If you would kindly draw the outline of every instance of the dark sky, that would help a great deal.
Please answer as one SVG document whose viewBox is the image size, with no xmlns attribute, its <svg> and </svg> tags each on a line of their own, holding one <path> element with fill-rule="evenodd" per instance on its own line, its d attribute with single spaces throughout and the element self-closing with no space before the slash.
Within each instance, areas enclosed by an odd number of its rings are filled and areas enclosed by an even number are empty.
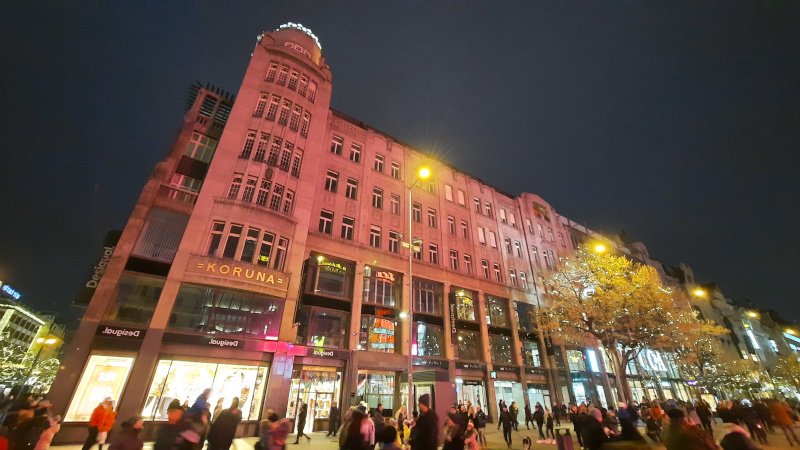
<svg viewBox="0 0 800 450">
<path fill-rule="evenodd" d="M 800 1 L 757 1 L 747 2 L 432 2 L 196 2 L 6 2 L 0 15 L 0 80 L 4 89 L 0 106 L 2 185 L 0 192 L 0 278 L 22 292 L 24 301 L 37 308 L 66 311 L 97 256 L 105 229 L 123 227 L 153 166 L 165 154 L 181 120 L 189 83 L 199 80 L 237 91 L 257 35 L 291 20 L 306 25 L 321 39 L 324 55 L 333 72 L 333 107 L 444 159 L 495 186 L 515 194 L 524 191 L 540 194 L 562 214 L 609 234 L 623 229 L 648 245 L 651 255 L 669 264 L 688 263 L 700 282 L 718 282 L 727 296 L 783 311 L 788 319 L 800 319 L 796 282 L 800 268 L 800 181 Z"/>
</svg>

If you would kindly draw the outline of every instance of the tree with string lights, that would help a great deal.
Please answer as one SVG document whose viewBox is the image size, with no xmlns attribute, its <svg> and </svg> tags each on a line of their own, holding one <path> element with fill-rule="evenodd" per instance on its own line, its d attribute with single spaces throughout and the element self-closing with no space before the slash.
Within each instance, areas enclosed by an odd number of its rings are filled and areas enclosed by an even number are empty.
<svg viewBox="0 0 800 450">
<path fill-rule="evenodd" d="M 571 257 L 562 259 L 561 267 L 544 280 L 547 304 L 537 312 L 537 320 L 544 331 L 559 335 L 570 341 L 582 346 L 587 339 L 599 341 L 609 356 L 619 385 L 618 400 L 630 402 L 632 398 L 626 370 L 643 349 L 649 348 L 671 353 L 681 347 L 686 352 L 691 341 L 707 334 L 719 334 L 724 330 L 710 322 L 699 320 L 688 305 L 677 305 L 680 294 L 663 285 L 658 272 L 652 267 L 635 263 L 626 258 L 595 251 L 584 245 Z"/>
</svg>

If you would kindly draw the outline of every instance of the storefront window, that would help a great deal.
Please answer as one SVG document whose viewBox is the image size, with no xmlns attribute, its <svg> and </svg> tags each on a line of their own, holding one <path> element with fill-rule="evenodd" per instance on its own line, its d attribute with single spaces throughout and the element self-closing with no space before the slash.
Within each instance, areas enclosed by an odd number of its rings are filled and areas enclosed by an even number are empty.
<svg viewBox="0 0 800 450">
<path fill-rule="evenodd" d="M 369 409 L 376 408 L 379 403 L 383 404 L 384 410 L 392 411 L 395 391 L 395 375 L 391 372 L 379 372 L 359 371 L 358 375 L 357 396 L 357 401 L 367 403 Z"/>
<path fill-rule="evenodd" d="M 512 364 L 512 349 L 511 338 L 499 335 L 489 335 L 491 350 L 491 358 L 493 363 L 502 364 Z"/>
<path fill-rule="evenodd" d="M 457 309 L 456 318 L 460 320 L 475 321 L 476 319 L 475 309 L 477 303 L 473 294 L 471 291 L 461 290 L 456 291 L 455 300 Z"/>
<path fill-rule="evenodd" d="M 123 272 L 116 289 L 116 298 L 112 308 L 107 314 L 106 318 L 113 321 L 142 324 L 148 324 L 153 315 L 165 282 L 165 278 L 144 275 L 131 272 Z"/>
<path fill-rule="evenodd" d="M 482 347 L 479 333 L 465 330 L 457 330 L 458 350 L 459 352 L 458 359 L 464 360 L 481 361 L 483 360 L 482 353 Z"/>
<path fill-rule="evenodd" d="M 532 385 L 528 384 L 528 397 L 530 404 L 533 408 L 538 402 L 544 407 L 550 409 L 551 407 L 550 391 L 546 386 L 542 385 Z"/>
<path fill-rule="evenodd" d="M 395 353 L 396 349 L 396 341 L 397 321 L 390 318 L 366 316 L 361 318 L 360 349 L 377 352 L 391 353 Z"/>
<path fill-rule="evenodd" d="M 324 295 L 346 299 L 350 300 L 352 289 L 352 274 L 354 265 L 348 262 L 333 259 L 320 255 L 313 258 L 316 263 L 315 269 L 312 277 L 309 277 L 311 285 L 310 290 L 311 293 Z"/>
<path fill-rule="evenodd" d="M 291 388 L 288 400 L 287 418 L 295 418 L 301 403 L 308 404 L 308 416 L 306 422 L 305 433 L 313 431 L 315 419 L 328 419 L 332 403 L 340 407 L 339 402 L 342 376 L 341 369 L 325 367 L 305 367 L 293 370 Z"/>
<path fill-rule="evenodd" d="M 553 345 L 552 347 L 554 356 L 556 363 L 556 367 L 561 370 L 567 369 L 566 368 L 566 367 L 563 356 L 561 347 L 559 346 Z"/>
<path fill-rule="evenodd" d="M 441 316 L 442 312 L 443 284 L 419 278 L 413 278 L 413 303 L 414 311 L 420 313 Z"/>
<path fill-rule="evenodd" d="M 78 384 L 73 398 L 65 416 L 64 422 L 71 422 L 88 421 L 93 411 L 105 398 L 110 398 L 118 403 L 135 358 L 129 357 L 106 356 L 100 355 L 92 355 L 89 359 Z"/>
<path fill-rule="evenodd" d="M 538 342 L 534 341 L 523 341 L 522 354 L 524 362 L 527 366 L 540 367 L 541 365 L 540 355 Z"/>
<path fill-rule="evenodd" d="M 226 289 L 184 283 L 180 286 L 169 321 L 168 328 L 217 335 L 235 335 L 277 339 L 282 313 L 283 301 L 268 296 Z"/>
<path fill-rule="evenodd" d="M 402 281 L 399 276 L 392 272 L 370 267 L 366 267 L 364 273 L 363 302 L 370 303 L 392 307 L 396 305 L 396 296 L 399 291 Z"/>
<path fill-rule="evenodd" d="M 524 302 L 516 301 L 514 303 L 516 317 L 521 331 L 528 332 L 533 332 L 537 330 L 535 319 L 535 307 L 532 305 Z"/>
<path fill-rule="evenodd" d="M 297 320 L 298 326 L 297 343 L 308 346 L 334 348 L 347 348 L 347 339 L 348 320 L 349 314 L 340 311 L 304 306 L 299 311 Z"/>
<path fill-rule="evenodd" d="M 444 332 L 443 328 L 422 323 L 416 323 L 416 332 L 414 344 L 416 347 L 416 352 L 411 353 L 421 357 L 438 357 L 442 356 L 442 350 L 444 339 Z"/>
<path fill-rule="evenodd" d="M 162 421 L 167 419 L 167 408 L 174 399 L 193 405 L 198 396 L 206 389 L 211 388 L 211 395 L 208 401 L 210 405 L 209 411 L 213 412 L 219 404 L 224 409 L 230 407 L 233 398 L 238 398 L 243 420 L 258 420 L 260 412 L 268 368 L 255 366 L 212 363 L 163 359 L 159 361 L 141 416 L 146 420 Z"/>
<path fill-rule="evenodd" d="M 487 408 L 485 383 L 478 381 L 464 381 L 457 377 L 456 382 L 457 399 L 461 404 L 465 404 L 468 402 L 473 406 L 480 406 L 488 415 L 490 411 Z"/>
<path fill-rule="evenodd" d="M 566 350 L 567 360 L 570 371 L 575 372 L 581 372 L 586 371 L 586 364 L 584 358 L 583 352 L 579 350 Z"/>
<path fill-rule="evenodd" d="M 489 325 L 501 327 L 510 327 L 510 326 L 507 308 L 508 301 L 505 299 L 492 296 L 486 296 L 486 316 L 487 324 Z"/>
</svg>

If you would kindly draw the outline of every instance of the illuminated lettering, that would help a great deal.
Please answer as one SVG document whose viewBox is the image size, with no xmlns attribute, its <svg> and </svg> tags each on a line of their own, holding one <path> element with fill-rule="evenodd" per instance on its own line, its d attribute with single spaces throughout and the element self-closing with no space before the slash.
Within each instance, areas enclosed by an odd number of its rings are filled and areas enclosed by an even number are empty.
<svg viewBox="0 0 800 450">
<path fill-rule="evenodd" d="M 206 268 L 206 271 L 209 271 L 213 273 L 217 273 L 215 272 L 216 266 L 216 264 L 208 264 Z"/>
<path fill-rule="evenodd" d="M 221 267 L 220 265 L 219 272 L 222 274 L 226 274 L 230 273 L 231 268 L 227 265 L 222 265 Z"/>
<path fill-rule="evenodd" d="M 255 271 L 250 269 L 246 269 L 245 272 L 245 277 L 249 279 L 252 279 L 255 275 Z"/>
<path fill-rule="evenodd" d="M 257 272 L 256 279 L 258 281 L 262 281 L 262 282 L 266 280 L 266 276 L 264 272 L 259 272 L 258 274 Z"/>
<path fill-rule="evenodd" d="M 266 281 L 266 282 L 271 284 L 275 284 L 274 280 L 274 276 L 273 275 L 269 275 L 269 276 Z"/>
<path fill-rule="evenodd" d="M 241 276 L 241 271 L 242 269 L 238 267 L 234 267 L 232 273 L 236 276 Z"/>
<path fill-rule="evenodd" d="M 378 271 L 380 272 L 376 272 L 376 278 L 387 280 L 391 282 L 395 282 L 395 278 L 394 273 L 382 271 Z"/>
</svg>

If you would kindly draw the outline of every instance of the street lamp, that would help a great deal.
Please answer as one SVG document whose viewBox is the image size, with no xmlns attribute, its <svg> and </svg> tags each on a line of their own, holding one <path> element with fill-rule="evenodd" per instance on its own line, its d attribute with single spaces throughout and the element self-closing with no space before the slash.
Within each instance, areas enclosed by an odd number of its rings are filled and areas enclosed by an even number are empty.
<svg viewBox="0 0 800 450">
<path fill-rule="evenodd" d="M 409 338 L 408 361 L 408 409 L 409 413 L 413 411 L 414 405 L 412 405 L 413 395 L 413 385 L 412 381 L 413 361 L 412 349 L 414 337 L 413 320 L 413 290 L 412 279 L 413 261 L 414 245 L 415 241 L 413 238 L 413 217 L 412 194 L 413 187 L 418 184 L 420 180 L 427 179 L 431 173 L 430 169 L 426 167 L 421 167 L 418 171 L 414 182 L 407 186 L 408 194 L 408 229 L 407 242 L 409 251 L 408 254 L 408 297 L 409 301 L 408 308 L 408 313 L 401 312 L 400 318 L 408 318 Z"/>
<path fill-rule="evenodd" d="M 602 244 L 598 244 L 594 247 L 594 251 L 598 253 L 602 253 L 606 251 L 606 247 Z"/>
<path fill-rule="evenodd" d="M 40 337 L 35 340 L 40 346 L 31 365 L 26 377 L 25 377 L 23 385 L 27 385 L 29 380 L 33 373 L 35 367 L 40 357 L 41 352 L 45 346 L 51 346 L 57 342 L 57 338 L 46 338 Z"/>
<path fill-rule="evenodd" d="M 707 293 L 704 289 L 700 288 L 697 288 L 693 290 L 694 297 L 698 297 L 702 298 L 706 297 Z"/>
</svg>

